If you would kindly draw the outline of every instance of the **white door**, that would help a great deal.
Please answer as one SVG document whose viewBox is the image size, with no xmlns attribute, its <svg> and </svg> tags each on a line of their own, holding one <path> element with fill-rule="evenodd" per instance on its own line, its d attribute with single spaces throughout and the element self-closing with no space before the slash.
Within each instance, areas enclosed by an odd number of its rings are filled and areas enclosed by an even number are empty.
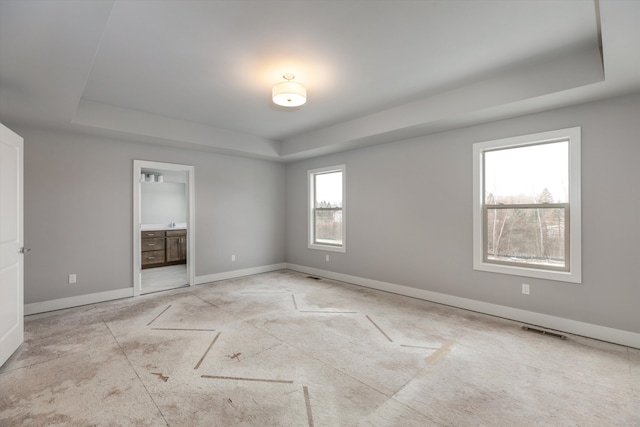
<svg viewBox="0 0 640 427">
<path fill-rule="evenodd" d="M 23 341 L 24 336 L 23 327 L 23 217 L 23 139 L 0 123 L 0 367 L 13 354 Z"/>
</svg>

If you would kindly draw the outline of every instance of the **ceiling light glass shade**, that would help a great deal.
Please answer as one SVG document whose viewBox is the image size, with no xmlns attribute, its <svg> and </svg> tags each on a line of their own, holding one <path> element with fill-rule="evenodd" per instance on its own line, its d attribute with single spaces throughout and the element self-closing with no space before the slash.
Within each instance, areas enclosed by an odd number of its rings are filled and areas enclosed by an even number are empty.
<svg viewBox="0 0 640 427">
<path fill-rule="evenodd" d="M 275 84 L 272 89 L 272 99 L 275 104 L 286 107 L 295 107 L 300 106 L 306 103 L 306 88 L 300 84 L 290 81 Z"/>
</svg>

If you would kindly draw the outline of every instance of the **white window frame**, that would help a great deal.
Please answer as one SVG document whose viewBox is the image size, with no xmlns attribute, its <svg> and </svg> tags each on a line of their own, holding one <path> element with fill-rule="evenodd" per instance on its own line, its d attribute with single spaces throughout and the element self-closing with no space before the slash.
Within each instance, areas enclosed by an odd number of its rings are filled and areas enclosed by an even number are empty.
<svg viewBox="0 0 640 427">
<path fill-rule="evenodd" d="M 308 170 L 308 248 L 326 251 L 346 253 L 346 164 L 340 165 Z M 342 172 L 342 245 L 334 245 L 319 243 L 315 242 L 315 189 L 314 184 L 316 175 L 333 172 Z"/>
<path fill-rule="evenodd" d="M 473 144 L 473 269 L 475 270 L 576 283 L 581 283 L 581 164 L 581 127 L 576 127 L 483 142 Z M 484 195 L 484 152 L 499 149 L 519 147 L 565 140 L 569 142 L 569 217 L 565 219 L 565 224 L 570 227 L 569 234 L 569 242 L 568 271 L 561 271 L 537 267 L 533 268 L 524 266 L 506 265 L 484 261 L 484 251 L 485 247 L 483 225 Z"/>
</svg>

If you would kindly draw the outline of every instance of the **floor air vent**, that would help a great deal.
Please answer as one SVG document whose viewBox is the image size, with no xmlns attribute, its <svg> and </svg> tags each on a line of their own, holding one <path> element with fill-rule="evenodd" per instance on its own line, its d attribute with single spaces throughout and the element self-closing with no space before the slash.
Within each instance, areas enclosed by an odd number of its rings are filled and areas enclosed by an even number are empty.
<svg viewBox="0 0 640 427">
<path fill-rule="evenodd" d="M 544 330 L 526 326 L 522 326 L 523 330 L 532 332 L 537 333 L 543 335 L 547 335 L 565 340 L 568 338 L 564 335 Z"/>
</svg>

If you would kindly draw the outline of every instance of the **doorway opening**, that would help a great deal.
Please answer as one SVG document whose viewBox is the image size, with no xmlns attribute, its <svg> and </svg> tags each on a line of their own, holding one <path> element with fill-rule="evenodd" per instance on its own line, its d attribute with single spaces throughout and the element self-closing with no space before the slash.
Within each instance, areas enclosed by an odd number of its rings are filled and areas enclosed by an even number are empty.
<svg viewBox="0 0 640 427">
<path fill-rule="evenodd" d="M 195 282 L 195 232 L 194 166 L 139 160 L 134 160 L 133 181 L 133 268 L 134 296 L 185 286 L 193 286 Z"/>
</svg>

